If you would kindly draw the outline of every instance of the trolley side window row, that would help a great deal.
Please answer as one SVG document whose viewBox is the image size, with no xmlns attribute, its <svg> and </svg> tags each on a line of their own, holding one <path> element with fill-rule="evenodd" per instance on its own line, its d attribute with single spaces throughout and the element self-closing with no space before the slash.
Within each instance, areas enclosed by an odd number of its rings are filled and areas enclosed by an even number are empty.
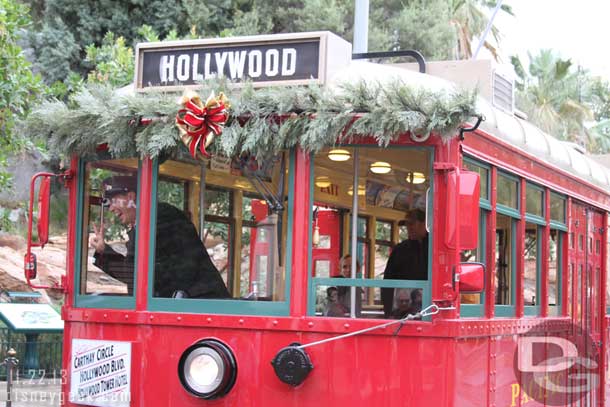
<svg viewBox="0 0 610 407">
<path fill-rule="evenodd" d="M 476 250 L 463 251 L 462 261 L 477 261 L 485 263 L 491 288 L 480 294 L 463 294 L 460 299 L 462 317 L 484 317 L 486 301 L 491 301 L 495 317 L 536 316 L 542 315 L 543 272 L 548 282 L 546 289 L 548 316 L 561 316 L 562 271 L 565 252 L 567 200 L 563 195 L 479 161 L 465 157 L 463 161 L 463 168 L 480 173 L 481 188 L 479 229 L 479 243 Z M 523 280 L 518 280 L 520 274 L 524 276 Z M 493 298 L 487 298 L 493 291 Z M 521 302 L 523 309 L 517 309 Z"/>
<path fill-rule="evenodd" d="M 135 290 L 137 286 L 137 253 L 140 229 L 140 205 L 150 198 L 149 276 L 148 296 L 149 310 L 160 310 L 199 312 L 270 314 L 284 315 L 288 313 L 289 275 L 286 271 L 286 254 L 289 250 L 288 228 L 290 207 L 289 190 L 291 154 L 284 153 L 261 164 L 252 158 L 195 160 L 183 154 L 154 162 L 152 173 L 152 193 L 151 198 L 140 196 L 140 164 L 137 159 L 115 160 L 102 154 L 96 159 L 83 162 L 84 180 L 79 187 L 79 219 L 81 235 L 77 269 L 77 306 L 135 307 Z"/>
</svg>

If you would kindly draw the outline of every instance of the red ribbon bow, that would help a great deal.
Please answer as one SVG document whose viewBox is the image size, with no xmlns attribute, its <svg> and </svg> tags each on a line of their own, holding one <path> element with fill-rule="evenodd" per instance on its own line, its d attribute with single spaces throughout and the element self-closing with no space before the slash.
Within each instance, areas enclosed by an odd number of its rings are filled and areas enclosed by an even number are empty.
<svg viewBox="0 0 610 407">
<path fill-rule="evenodd" d="M 183 109 L 180 109 L 176 117 L 176 123 L 182 134 L 183 141 L 187 146 L 192 155 L 195 159 L 198 151 L 206 157 L 211 157 L 206 149 L 211 143 L 214 137 L 221 134 L 229 115 L 227 110 L 229 105 L 223 93 L 220 93 L 217 99 L 212 92 L 204 107 L 199 96 L 195 95 L 191 97 L 183 97 L 182 101 Z"/>
</svg>

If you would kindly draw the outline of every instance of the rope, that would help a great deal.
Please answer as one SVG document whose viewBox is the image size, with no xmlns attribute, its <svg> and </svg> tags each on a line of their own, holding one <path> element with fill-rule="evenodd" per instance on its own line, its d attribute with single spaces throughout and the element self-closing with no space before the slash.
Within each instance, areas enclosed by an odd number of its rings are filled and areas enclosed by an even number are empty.
<svg viewBox="0 0 610 407">
<path fill-rule="evenodd" d="M 350 337 L 376 330 L 385 328 L 393 325 L 400 324 L 393 335 L 396 336 L 406 321 L 437 314 L 441 311 L 450 310 L 454 310 L 454 307 L 449 307 L 441 308 L 434 304 L 415 314 L 410 314 L 399 320 L 392 321 L 375 326 L 329 338 L 297 346 L 298 349 L 303 349 Z"/>
</svg>

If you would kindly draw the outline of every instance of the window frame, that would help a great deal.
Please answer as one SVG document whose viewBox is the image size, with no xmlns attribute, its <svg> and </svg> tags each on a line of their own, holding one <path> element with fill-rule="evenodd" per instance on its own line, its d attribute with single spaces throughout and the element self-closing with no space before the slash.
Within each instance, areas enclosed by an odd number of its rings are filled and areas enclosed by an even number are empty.
<svg viewBox="0 0 610 407">
<path fill-rule="evenodd" d="M 381 280 L 366 278 L 343 278 L 339 281 L 333 278 L 325 278 L 315 277 L 308 273 L 307 304 L 307 316 L 316 316 L 316 294 L 318 286 L 333 286 L 369 288 L 399 288 L 422 289 L 422 304 L 423 308 L 431 304 L 432 280 L 432 255 L 433 229 L 429 228 L 428 259 L 428 277 L 426 281 L 420 282 L 416 280 Z M 434 199 L 430 199 L 430 196 L 434 197 L 434 175 L 435 146 L 399 145 L 390 145 L 386 149 L 418 150 L 429 152 L 429 167 L 426 173 L 430 175 L 429 189 L 427 193 L 427 202 L 428 224 L 433 226 L 433 211 Z M 315 176 L 314 154 L 310 154 L 310 172 L 309 177 L 310 181 L 309 200 L 309 224 L 313 225 L 313 212 L 312 208 L 315 202 L 314 198 Z M 311 243 L 313 228 L 309 226 L 308 239 L 308 264 L 312 264 L 312 252 L 313 248 Z M 356 149 L 379 148 L 375 145 L 365 144 L 342 144 L 337 146 L 349 147 Z M 425 317 L 423 321 L 431 321 L 430 317 Z M 351 215 L 350 218 L 350 230 L 349 234 L 351 237 Z M 366 240 L 371 241 L 369 233 Z M 358 215 L 358 218 L 367 216 L 363 215 Z M 367 223 L 367 231 L 371 229 Z M 399 227 L 396 227 L 396 235 Z M 354 319 L 364 319 L 357 317 Z M 358 236 L 357 242 L 360 243 Z"/>
<path fill-rule="evenodd" d="M 292 249 L 295 191 L 295 149 L 290 149 L 287 154 L 288 165 L 286 223 L 286 237 L 284 269 L 285 277 L 285 301 L 251 301 L 236 299 L 179 299 L 154 297 L 154 264 L 156 231 L 157 199 L 151 199 L 149 226 L 149 266 L 148 271 L 147 310 L 154 311 L 182 312 L 196 314 L 250 315 L 259 316 L 288 316 L 290 312 L 291 290 Z M 151 197 L 157 197 L 157 181 L 159 177 L 159 163 L 156 157 L 152 164 L 152 186 Z"/>
<path fill-rule="evenodd" d="M 511 304 L 507 305 L 501 304 L 496 304 L 494 298 L 494 315 L 497 317 L 516 317 L 516 298 L 517 266 L 516 262 L 517 256 L 516 257 L 517 231 L 518 227 L 517 226 L 519 219 L 509 214 L 502 213 L 496 209 L 496 217 L 498 214 L 506 216 L 510 219 L 511 247 L 510 259 L 511 285 L 510 296 L 511 300 Z M 494 239 L 494 246 L 495 244 L 495 237 Z M 497 275 L 497 269 L 496 271 L 496 277 Z M 495 266 L 495 258 L 494 261 L 493 259 Z"/>
<path fill-rule="evenodd" d="M 487 238 L 488 216 L 490 216 L 490 211 L 480 205 L 479 210 L 479 240 L 477 249 L 479 253 L 477 261 L 487 266 Z M 460 301 L 460 317 L 471 318 L 484 317 L 485 313 L 486 296 L 487 289 L 486 285 L 480 295 L 480 304 L 462 304 Z"/>
<path fill-rule="evenodd" d="M 78 174 L 82 174 L 79 178 L 77 190 L 76 231 L 75 237 L 74 268 L 74 306 L 78 308 L 99 308 L 132 310 L 136 310 L 136 300 L 138 285 L 138 244 L 135 245 L 134 260 L 134 283 L 132 295 L 106 295 L 80 294 L 80 288 L 82 272 L 82 256 L 84 232 L 83 228 L 84 214 L 86 171 L 86 164 L 93 162 L 113 159 L 109 157 L 107 158 L 85 159 L 81 158 L 78 162 Z M 132 157 L 138 160 L 137 181 L 137 189 L 136 224 L 141 223 L 141 189 L 142 161 L 137 157 Z M 140 238 L 140 228 L 136 228 L 136 243 Z M 98 153 L 99 157 L 103 153 Z"/>
<path fill-rule="evenodd" d="M 491 202 L 491 166 L 470 156 L 464 155 L 462 158 L 463 164 L 466 163 L 477 167 L 486 172 L 486 185 L 487 197 L 480 196 L 479 203 L 479 240 L 477 249 L 479 252 L 479 261 L 486 265 L 486 272 L 485 281 L 487 281 L 487 275 L 490 271 L 488 266 L 487 257 L 487 238 L 489 222 L 492 207 Z M 486 295 L 488 287 L 485 286 L 481 294 L 481 299 L 479 304 L 464 304 L 460 303 L 460 317 L 467 318 L 485 317 L 485 313 Z"/>
<path fill-rule="evenodd" d="M 520 180 L 518 176 L 509 173 L 502 170 L 499 168 L 497 169 L 496 186 L 496 211 L 500 213 L 505 214 L 512 217 L 518 216 L 519 220 L 521 217 L 520 211 L 521 209 L 521 195 Z M 512 181 L 516 182 L 516 209 L 498 202 L 497 196 L 497 192 L 499 183 L 498 180 L 502 177 L 508 179 Z"/>
<path fill-rule="evenodd" d="M 567 234 L 567 230 L 563 230 L 552 226 L 551 224 L 550 232 L 554 230 L 558 233 L 557 244 L 557 259 L 556 257 L 557 267 L 556 275 L 557 287 L 556 304 L 554 305 L 547 304 L 548 308 L 547 316 L 551 317 L 558 317 L 563 315 L 562 309 L 563 301 L 562 295 L 563 293 L 563 264 L 565 256 L 566 256 L 563 251 L 564 240 Z M 549 251 L 550 249 L 551 234 L 549 232 Z M 549 293 L 551 288 L 550 279 L 550 272 L 549 275 Z M 549 254 L 549 263 L 550 261 L 550 252 Z M 550 313 L 552 309 L 554 312 Z"/>
</svg>

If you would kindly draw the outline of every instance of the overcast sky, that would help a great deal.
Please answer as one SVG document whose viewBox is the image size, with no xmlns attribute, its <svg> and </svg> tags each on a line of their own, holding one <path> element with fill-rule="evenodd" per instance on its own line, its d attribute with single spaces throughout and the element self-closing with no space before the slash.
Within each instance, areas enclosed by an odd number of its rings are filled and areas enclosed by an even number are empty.
<svg viewBox="0 0 610 407">
<path fill-rule="evenodd" d="M 593 73 L 601 75 L 610 81 L 610 0 L 504 0 L 504 4 L 512 6 L 515 17 L 508 16 L 504 13 L 499 13 L 496 22 L 498 27 L 504 35 L 500 46 L 507 55 L 518 53 L 525 58 L 528 50 L 533 51 L 543 48 L 550 48 L 559 51 L 563 58 L 571 58 L 575 65 L 579 64 Z M 528 63 L 522 58 L 523 64 Z M 504 63 L 509 61 L 506 57 Z"/>
</svg>

